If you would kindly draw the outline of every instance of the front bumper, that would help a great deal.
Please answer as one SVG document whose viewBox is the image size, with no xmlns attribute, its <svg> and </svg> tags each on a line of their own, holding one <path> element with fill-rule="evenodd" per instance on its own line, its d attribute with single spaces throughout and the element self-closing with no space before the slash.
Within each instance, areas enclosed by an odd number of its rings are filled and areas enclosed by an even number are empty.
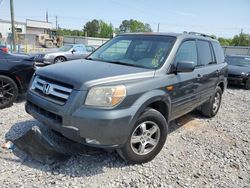
<svg viewBox="0 0 250 188">
<path fill-rule="evenodd" d="M 77 95 L 83 96 L 87 93 L 78 91 L 72 94 L 65 105 L 61 106 L 53 103 L 36 95 L 34 92 L 29 91 L 27 95 L 26 111 L 30 114 L 36 119 L 46 125 L 50 128 L 59 132 L 66 137 L 77 142 L 92 146 L 104 148 L 115 148 L 120 147 L 125 144 L 128 138 L 130 133 L 133 126 L 133 121 L 134 115 L 138 111 L 137 106 L 133 106 L 129 108 L 123 109 L 98 109 L 88 108 L 80 103 L 79 102 L 84 100 L 77 100 L 77 98 L 82 98 Z M 94 143 L 87 143 L 85 139 L 92 140 L 98 141 Z"/>
<path fill-rule="evenodd" d="M 228 78 L 227 79 L 229 84 L 242 85 L 244 85 L 249 78 L 247 77 L 249 76 L 235 75 L 228 75 Z"/>
</svg>

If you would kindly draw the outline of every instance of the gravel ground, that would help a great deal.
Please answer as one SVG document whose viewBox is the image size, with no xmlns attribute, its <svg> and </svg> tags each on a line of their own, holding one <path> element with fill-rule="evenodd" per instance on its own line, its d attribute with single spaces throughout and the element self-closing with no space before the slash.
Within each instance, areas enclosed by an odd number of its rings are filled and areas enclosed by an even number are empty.
<svg viewBox="0 0 250 188">
<path fill-rule="evenodd" d="M 232 88 L 227 90 L 223 96 L 222 106 L 216 117 L 211 119 L 205 119 L 197 112 L 191 113 L 171 123 L 170 128 L 170 133 L 164 148 L 158 156 L 151 162 L 141 165 L 127 166 L 119 157 L 115 152 L 107 152 L 99 150 L 91 154 L 74 155 L 66 162 L 57 166 L 53 166 L 45 165 L 35 161 L 17 149 L 12 152 L 8 150 L 0 149 L 0 183 L 2 187 L 113 187 L 217 187 L 250 187 L 250 91 L 237 88 Z M 0 117 L 0 143 L 4 143 L 6 136 L 16 136 L 34 125 L 41 125 L 24 112 L 24 102 L 20 102 L 7 109 L 1 110 Z"/>
</svg>

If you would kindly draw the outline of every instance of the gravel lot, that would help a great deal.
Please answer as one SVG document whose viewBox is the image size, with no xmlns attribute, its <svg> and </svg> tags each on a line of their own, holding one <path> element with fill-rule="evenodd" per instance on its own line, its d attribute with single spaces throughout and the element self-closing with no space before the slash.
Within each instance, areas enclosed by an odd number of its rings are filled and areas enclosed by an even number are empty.
<svg viewBox="0 0 250 188">
<path fill-rule="evenodd" d="M 106 152 L 101 150 L 97 150 L 91 154 L 85 154 L 72 156 L 67 162 L 58 166 L 53 166 L 45 165 L 35 161 L 17 149 L 12 152 L 8 150 L 0 149 L 0 181 L 1 187 L 112 187 L 250 187 L 250 91 L 245 90 L 238 88 L 232 88 L 227 90 L 223 96 L 222 106 L 216 117 L 212 119 L 206 119 L 197 112 L 189 114 L 170 124 L 170 133 L 164 148 L 158 156 L 151 162 L 141 165 L 127 166 L 119 157 L 115 152 Z M 24 102 L 20 102 L 7 109 L 1 110 L 0 115 L 0 143 L 4 143 L 6 136 L 10 136 L 15 137 L 25 130 L 29 129 L 33 125 L 41 125 L 24 112 Z"/>
</svg>

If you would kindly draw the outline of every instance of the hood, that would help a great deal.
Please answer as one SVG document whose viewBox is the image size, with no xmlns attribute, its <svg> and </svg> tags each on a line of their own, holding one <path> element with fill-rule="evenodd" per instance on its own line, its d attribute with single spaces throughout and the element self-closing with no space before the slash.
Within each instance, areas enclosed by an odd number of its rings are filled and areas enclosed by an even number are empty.
<svg viewBox="0 0 250 188">
<path fill-rule="evenodd" d="M 250 73 L 250 66 L 242 66 L 228 65 L 228 74 L 239 75 L 241 75 L 242 72 L 246 73 Z"/>
<path fill-rule="evenodd" d="M 127 81 L 137 79 L 143 79 L 150 78 L 154 77 L 155 70 L 140 68 L 129 66 L 103 62 L 98 61 L 86 60 L 76 60 L 74 61 L 70 61 L 62 63 L 56 64 L 41 68 L 36 72 L 38 75 L 54 80 L 68 84 L 73 85 L 74 89 L 81 90 L 86 90 L 90 87 L 101 84 L 111 84 L 115 82 L 124 83 Z"/>
</svg>

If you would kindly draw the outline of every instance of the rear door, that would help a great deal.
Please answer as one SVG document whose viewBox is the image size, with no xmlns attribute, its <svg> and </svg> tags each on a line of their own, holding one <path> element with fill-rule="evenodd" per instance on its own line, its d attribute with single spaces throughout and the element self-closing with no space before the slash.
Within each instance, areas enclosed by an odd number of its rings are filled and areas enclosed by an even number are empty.
<svg viewBox="0 0 250 188">
<path fill-rule="evenodd" d="M 197 70 L 199 70 L 199 74 L 198 81 L 201 86 L 200 89 L 200 95 L 201 99 L 200 102 L 202 103 L 207 100 L 214 94 L 216 85 L 218 82 L 218 78 L 220 73 L 220 69 L 218 66 L 215 58 L 213 49 L 211 44 L 210 41 L 204 40 L 197 40 L 198 58 L 198 65 Z"/>
<path fill-rule="evenodd" d="M 199 73 L 197 69 L 195 68 L 193 72 L 180 72 L 175 75 L 177 81 L 175 85 L 174 86 L 174 92 L 171 93 L 172 103 L 172 118 L 176 118 L 184 114 L 185 114 L 191 110 L 196 107 L 200 100 L 199 89 L 200 86 L 197 80 L 197 77 Z M 178 63 L 179 62 L 188 61 L 192 61 L 197 67 L 198 63 L 198 57 L 197 52 L 196 41 L 194 40 L 185 40 L 180 46 L 176 55 L 174 62 L 175 68 Z"/>
</svg>

